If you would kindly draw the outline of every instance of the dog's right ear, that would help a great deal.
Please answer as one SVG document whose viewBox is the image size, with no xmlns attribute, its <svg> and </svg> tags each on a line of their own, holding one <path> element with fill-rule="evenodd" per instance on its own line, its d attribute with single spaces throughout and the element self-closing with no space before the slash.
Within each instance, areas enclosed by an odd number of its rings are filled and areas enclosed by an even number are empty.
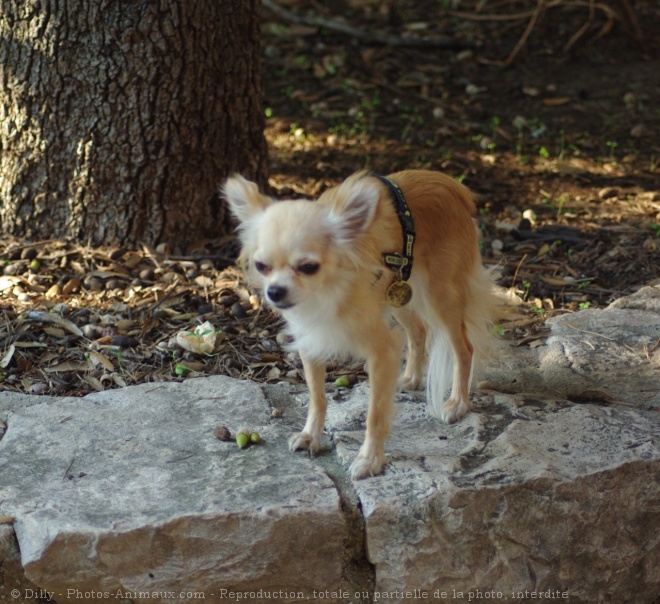
<svg viewBox="0 0 660 604">
<path fill-rule="evenodd" d="M 239 175 L 233 175 L 227 179 L 221 191 L 223 196 L 227 201 L 231 211 L 234 215 L 241 223 L 250 219 L 259 213 L 264 211 L 273 201 L 260 193 L 256 184 Z"/>
<path fill-rule="evenodd" d="M 377 208 L 381 193 L 381 185 L 376 179 L 370 178 L 362 171 L 351 176 L 333 191 L 334 198 L 332 208 L 332 214 L 338 224 L 339 240 L 345 243 L 349 243 L 369 229 L 375 217 Z"/>
</svg>

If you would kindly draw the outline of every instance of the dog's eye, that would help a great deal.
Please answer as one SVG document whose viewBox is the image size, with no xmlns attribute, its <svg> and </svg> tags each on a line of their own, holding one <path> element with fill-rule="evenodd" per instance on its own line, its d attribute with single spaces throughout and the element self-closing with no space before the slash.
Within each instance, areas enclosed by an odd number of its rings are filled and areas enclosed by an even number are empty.
<svg viewBox="0 0 660 604">
<path fill-rule="evenodd" d="M 317 263 L 308 262 L 310 263 L 305 263 L 298 266 L 297 270 L 301 273 L 307 275 L 312 275 L 318 272 L 320 265 Z"/>
<path fill-rule="evenodd" d="M 261 262 L 257 261 L 255 261 L 254 266 L 257 271 L 261 274 L 265 274 L 269 272 L 271 268 L 267 265 Z"/>
</svg>

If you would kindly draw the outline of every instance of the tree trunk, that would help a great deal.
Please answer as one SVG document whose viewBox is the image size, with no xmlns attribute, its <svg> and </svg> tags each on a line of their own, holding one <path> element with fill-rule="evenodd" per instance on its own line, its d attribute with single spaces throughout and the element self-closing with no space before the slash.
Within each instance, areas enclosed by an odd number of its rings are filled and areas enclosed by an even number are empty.
<svg viewBox="0 0 660 604">
<path fill-rule="evenodd" d="M 1 0 L 0 11 L 0 227 L 4 233 L 35 239 L 71 238 L 94 244 L 125 244 L 166 242 L 182 248 L 197 240 L 222 234 L 225 211 L 217 189 L 227 174 L 238 171 L 264 184 L 266 177 L 266 144 L 263 135 L 262 89 L 260 81 L 259 0 Z"/>
</svg>

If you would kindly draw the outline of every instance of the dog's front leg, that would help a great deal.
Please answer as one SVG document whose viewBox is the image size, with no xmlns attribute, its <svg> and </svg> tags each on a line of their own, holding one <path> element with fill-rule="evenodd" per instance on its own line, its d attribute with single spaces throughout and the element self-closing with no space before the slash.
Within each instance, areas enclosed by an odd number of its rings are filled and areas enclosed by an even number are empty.
<svg viewBox="0 0 660 604">
<path fill-rule="evenodd" d="M 379 473 L 385 462 L 384 445 L 390 430 L 390 425 L 400 366 L 403 341 L 399 334 L 386 329 L 383 338 L 374 339 L 373 345 L 367 357 L 367 361 L 369 369 L 370 393 L 365 440 L 356 458 L 351 465 L 350 470 L 353 479 L 362 479 Z"/>
<path fill-rule="evenodd" d="M 306 422 L 302 432 L 292 435 L 289 440 L 290 450 L 306 449 L 313 453 L 318 451 L 323 430 L 327 405 L 327 400 L 325 392 L 325 364 L 309 359 L 301 352 L 301 358 L 303 365 L 306 380 L 310 395 L 309 408 Z"/>
</svg>

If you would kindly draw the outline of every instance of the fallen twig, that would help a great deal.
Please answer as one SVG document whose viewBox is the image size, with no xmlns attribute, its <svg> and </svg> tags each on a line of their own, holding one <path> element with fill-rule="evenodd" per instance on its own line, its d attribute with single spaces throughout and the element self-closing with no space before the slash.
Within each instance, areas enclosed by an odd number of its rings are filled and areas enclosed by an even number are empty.
<svg viewBox="0 0 660 604">
<path fill-rule="evenodd" d="M 526 42 L 534 28 L 537 21 L 544 7 L 544 0 L 537 0 L 537 6 L 523 34 L 512 51 L 504 62 L 505 67 L 511 65 L 519 52 Z"/>
<path fill-rule="evenodd" d="M 62 476 L 62 480 L 63 479 L 67 478 L 69 471 L 74 463 L 75 457 L 72 457 Z"/>
<path fill-rule="evenodd" d="M 473 48 L 477 45 L 472 41 L 458 40 L 448 37 L 422 38 L 416 38 L 408 36 L 397 36 L 375 32 L 368 32 L 357 29 L 345 23 L 315 15 L 311 16 L 302 16 L 285 9 L 272 0 L 262 0 L 262 5 L 283 20 L 293 23 L 328 29 L 363 41 L 368 43 L 399 47 L 418 47 L 452 49 L 460 49 Z"/>
</svg>

